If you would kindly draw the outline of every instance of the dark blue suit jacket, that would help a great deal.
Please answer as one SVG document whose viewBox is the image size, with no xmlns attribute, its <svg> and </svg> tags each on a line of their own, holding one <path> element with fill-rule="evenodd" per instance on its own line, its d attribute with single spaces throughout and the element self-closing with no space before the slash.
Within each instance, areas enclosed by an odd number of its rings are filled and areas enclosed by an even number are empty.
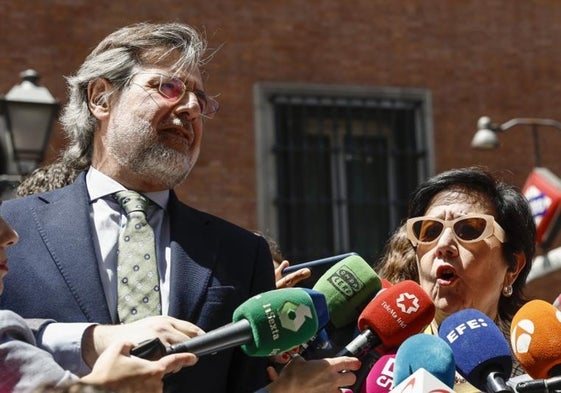
<svg viewBox="0 0 561 393">
<path fill-rule="evenodd" d="M 84 172 L 73 184 L 55 191 L 7 201 L 0 206 L 0 214 L 20 235 L 19 243 L 8 249 L 9 273 L 5 279 L 4 293 L 0 297 L 0 308 L 13 310 L 25 318 L 49 318 L 61 322 L 96 322 L 104 324 L 112 323 L 101 282 L 93 241 L 94 237 Z M 232 315 L 235 308 L 251 296 L 274 288 L 274 275 L 271 255 L 264 239 L 219 218 L 194 209 L 180 202 L 172 191 L 168 207 L 170 219 L 171 253 L 170 298 L 169 315 L 192 322 L 207 332 L 232 321 Z M 266 384 L 265 359 L 247 357 L 239 348 L 200 358 L 196 366 L 184 369 L 166 380 L 165 392 L 250 392 Z"/>
</svg>

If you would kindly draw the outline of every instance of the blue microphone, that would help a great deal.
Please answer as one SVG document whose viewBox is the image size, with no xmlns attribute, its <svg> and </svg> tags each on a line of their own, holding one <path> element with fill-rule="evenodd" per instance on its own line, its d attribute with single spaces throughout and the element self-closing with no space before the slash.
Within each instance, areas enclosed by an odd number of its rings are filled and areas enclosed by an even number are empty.
<svg viewBox="0 0 561 393">
<path fill-rule="evenodd" d="M 393 375 L 393 386 L 397 386 L 416 371 L 421 368 L 423 368 L 439 380 L 451 388 L 454 388 L 456 365 L 451 347 L 440 337 L 428 334 L 420 333 L 407 338 L 399 347 L 396 353 Z"/>
<path fill-rule="evenodd" d="M 497 393 L 511 393 L 512 391 L 505 382 L 510 376 L 512 369 L 512 357 L 509 345 L 499 328 L 487 315 L 476 309 L 465 309 L 452 314 L 443 321 L 439 328 L 439 336 L 450 345 L 455 358 L 457 370 L 467 381 L 482 391 Z"/>
</svg>

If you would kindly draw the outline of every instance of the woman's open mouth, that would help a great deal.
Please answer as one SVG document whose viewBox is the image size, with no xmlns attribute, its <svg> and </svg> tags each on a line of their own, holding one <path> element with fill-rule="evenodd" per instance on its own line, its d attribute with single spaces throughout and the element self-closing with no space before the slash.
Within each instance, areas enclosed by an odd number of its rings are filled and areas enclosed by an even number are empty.
<svg viewBox="0 0 561 393">
<path fill-rule="evenodd" d="M 457 277 L 457 275 L 455 269 L 448 265 L 442 265 L 437 268 L 436 276 L 437 282 L 441 285 L 446 286 L 450 285 L 454 282 Z"/>
</svg>

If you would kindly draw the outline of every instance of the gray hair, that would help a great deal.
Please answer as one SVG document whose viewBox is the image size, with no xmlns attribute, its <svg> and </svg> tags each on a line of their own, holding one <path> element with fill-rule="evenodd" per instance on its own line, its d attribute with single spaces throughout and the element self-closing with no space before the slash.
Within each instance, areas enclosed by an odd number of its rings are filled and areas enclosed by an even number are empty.
<svg viewBox="0 0 561 393">
<path fill-rule="evenodd" d="M 102 40 L 88 56 L 75 75 L 67 78 L 68 90 L 68 102 L 62 112 L 60 119 L 68 145 L 61 158 L 64 163 L 78 170 L 84 169 L 91 164 L 93 149 L 93 138 L 97 125 L 97 120 L 90 111 L 88 105 L 88 87 L 91 82 L 102 77 L 114 85 L 104 98 L 108 100 L 112 94 L 119 93 L 127 86 L 135 69 L 148 64 L 155 64 L 179 53 L 178 59 L 173 66 L 174 70 L 184 69 L 191 70 L 204 64 L 204 54 L 206 50 L 206 40 L 192 27 L 179 23 L 165 23 L 161 24 L 139 23 L 124 27 L 112 33 Z"/>
</svg>

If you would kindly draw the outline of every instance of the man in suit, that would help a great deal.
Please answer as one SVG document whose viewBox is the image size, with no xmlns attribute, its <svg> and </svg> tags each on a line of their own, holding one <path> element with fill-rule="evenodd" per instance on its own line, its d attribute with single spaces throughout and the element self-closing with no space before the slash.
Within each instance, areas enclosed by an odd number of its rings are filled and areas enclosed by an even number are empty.
<svg viewBox="0 0 561 393">
<path fill-rule="evenodd" d="M 64 164 L 83 171 L 72 184 L 60 189 L 5 202 L 0 209 L 0 213 L 19 234 L 22 240 L 9 250 L 11 269 L 0 304 L 3 309 L 12 309 L 25 318 L 49 318 L 59 322 L 49 324 L 39 334 L 39 344 L 55 354 L 55 359 L 71 371 L 81 374 L 86 373 L 109 342 L 120 336 L 136 342 L 149 338 L 156 332 L 167 345 L 219 327 L 231 321 L 233 311 L 249 297 L 274 288 L 274 275 L 270 252 L 263 238 L 219 218 L 192 208 L 179 201 L 172 189 L 186 178 L 198 158 L 203 130 L 203 118 L 213 118 L 219 104 L 205 93 L 200 68 L 204 60 L 205 42 L 193 28 L 179 23 L 158 24 L 140 23 L 122 28 L 106 37 L 89 55 L 76 74 L 68 79 L 70 97 L 60 119 L 69 142 L 61 158 Z M 156 239 L 154 254 L 157 261 L 157 283 L 153 291 L 158 297 L 158 310 L 164 316 L 152 316 L 121 325 L 125 318 L 119 313 L 118 264 L 119 232 L 128 219 L 114 195 L 121 190 L 136 190 L 148 204 L 147 217 Z M 238 348 L 199 358 L 198 364 L 165 378 L 166 392 L 249 392 L 266 384 L 265 359 L 249 358 Z M 165 315 L 188 321 L 181 325 Z M 83 349 L 81 343 L 94 343 Z"/>
</svg>

